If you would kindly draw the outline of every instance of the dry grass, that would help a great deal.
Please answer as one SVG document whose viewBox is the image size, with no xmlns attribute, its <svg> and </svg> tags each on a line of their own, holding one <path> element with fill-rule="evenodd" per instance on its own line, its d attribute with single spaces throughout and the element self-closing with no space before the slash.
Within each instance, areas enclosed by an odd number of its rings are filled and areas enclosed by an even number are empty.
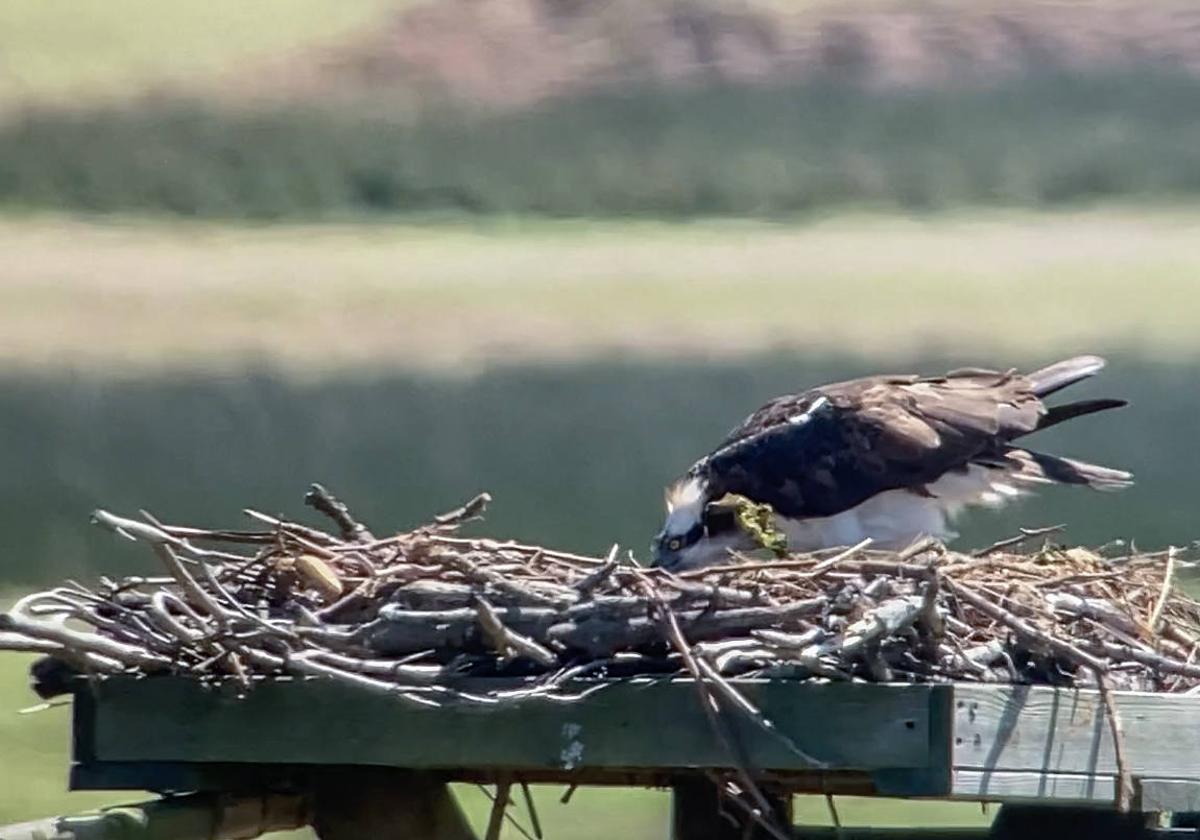
<svg viewBox="0 0 1200 840">
<path fill-rule="evenodd" d="M 598 353 L 723 357 L 773 348 L 905 357 L 927 351 L 1036 355 L 1115 347 L 1168 357 L 1194 353 L 1200 336 L 1200 212 L 1131 210 L 1054 215 L 975 215 L 920 221 L 860 217 L 797 227 L 759 223 L 361 226 L 239 228 L 138 223 L 89 224 L 62 220 L 8 220 L 0 229 L 0 365 L 35 370 L 76 368 L 138 371 L 180 366 L 235 368 L 259 360 L 300 372 L 367 364 L 445 370 L 508 362 L 569 359 Z"/>
</svg>

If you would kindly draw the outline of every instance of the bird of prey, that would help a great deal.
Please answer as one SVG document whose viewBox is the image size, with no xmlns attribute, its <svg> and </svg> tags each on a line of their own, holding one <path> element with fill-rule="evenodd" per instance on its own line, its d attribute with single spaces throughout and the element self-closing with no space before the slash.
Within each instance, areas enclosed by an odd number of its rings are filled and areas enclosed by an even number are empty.
<svg viewBox="0 0 1200 840">
<path fill-rule="evenodd" d="M 815 388 L 800 394 L 780 396 L 759 408 L 667 490 L 667 521 L 653 542 L 654 564 L 675 571 L 729 561 L 730 551 L 756 548 L 726 500 L 739 497 L 771 506 L 778 531 L 786 537 L 789 550 L 800 551 L 856 544 L 869 537 L 877 548 L 901 548 L 924 536 L 953 540 L 948 521 L 967 505 L 997 506 L 1039 484 L 1071 484 L 1109 491 L 1133 484 L 1127 472 L 1033 451 L 1018 443 L 1026 435 L 1080 416 L 1125 405 L 1121 399 L 1093 399 L 1047 407 L 1043 399 L 1098 372 L 1106 362 L 1097 356 L 1079 356 L 1025 374 L 972 368 L 956 370 L 941 376 L 895 375 L 872 376 Z"/>
</svg>

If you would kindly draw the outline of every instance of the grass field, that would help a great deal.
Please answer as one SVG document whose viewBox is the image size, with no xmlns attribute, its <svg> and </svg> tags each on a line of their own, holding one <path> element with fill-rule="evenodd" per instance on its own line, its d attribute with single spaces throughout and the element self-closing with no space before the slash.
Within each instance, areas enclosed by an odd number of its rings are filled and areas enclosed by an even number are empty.
<svg viewBox="0 0 1200 840">
<path fill-rule="evenodd" d="M 714 358 L 779 348 L 904 357 L 925 351 L 1030 356 L 1077 350 L 1117 348 L 1170 357 L 1194 355 L 1200 333 L 1200 211 L 1127 209 L 1061 214 L 959 214 L 918 220 L 862 216 L 798 225 L 755 223 L 508 223 L 243 228 L 142 222 L 90 223 L 53 219 L 7 219 L 0 229 L 0 365 L 33 370 L 72 367 L 121 373 L 182 366 L 232 368 L 267 362 L 300 373 L 366 364 L 460 372 L 486 364 L 613 354 Z"/>
<path fill-rule="evenodd" d="M 255 0 L 252 4 L 235 0 L 179 0 L 165 4 L 148 0 L 109 0 L 103 3 L 66 3 L 41 0 L 6 0 L 0 7 L 0 106 L 15 101 L 69 101 L 138 92 L 152 86 L 223 73 L 239 63 L 286 55 L 293 51 L 332 41 L 368 24 L 382 13 L 402 5 L 403 0 Z"/>
</svg>

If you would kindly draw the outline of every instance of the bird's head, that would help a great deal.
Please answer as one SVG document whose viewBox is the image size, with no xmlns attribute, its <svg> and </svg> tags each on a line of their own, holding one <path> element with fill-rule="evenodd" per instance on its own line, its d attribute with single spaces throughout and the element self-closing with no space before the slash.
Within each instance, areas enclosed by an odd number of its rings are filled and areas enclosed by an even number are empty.
<svg viewBox="0 0 1200 840">
<path fill-rule="evenodd" d="M 712 500 L 705 482 L 695 477 L 688 477 L 669 487 L 666 492 L 667 517 L 662 530 L 654 539 L 652 545 L 653 565 L 675 572 L 721 563 L 729 560 L 729 551 L 753 548 L 753 542 L 738 528 L 735 508 Z"/>
</svg>

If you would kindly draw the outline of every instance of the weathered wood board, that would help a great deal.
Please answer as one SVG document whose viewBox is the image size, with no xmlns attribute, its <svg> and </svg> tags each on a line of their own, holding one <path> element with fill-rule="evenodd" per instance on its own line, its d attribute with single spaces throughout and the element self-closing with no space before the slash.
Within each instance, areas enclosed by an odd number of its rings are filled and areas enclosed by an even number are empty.
<svg viewBox="0 0 1200 840">
<path fill-rule="evenodd" d="M 329 681 L 281 679 L 258 684 L 242 697 L 234 684 L 205 688 L 190 680 L 113 678 L 89 684 L 75 696 L 75 787 L 144 786 L 147 778 L 164 779 L 163 787 L 206 789 L 225 776 L 247 787 L 256 779 L 284 779 L 313 767 L 365 765 L 439 771 L 446 778 L 477 780 L 516 771 L 530 780 L 622 784 L 698 769 L 729 767 L 735 762 L 714 736 L 691 681 L 665 678 L 616 681 L 571 703 L 535 698 L 495 706 L 456 702 L 432 709 Z M 1117 768 L 1109 722 L 1098 692 L 994 685 L 910 686 L 743 681 L 737 685 L 803 754 L 741 718 L 732 727 L 746 763 L 792 789 L 997 801 L 1111 804 L 1116 800 Z M 1147 810 L 1200 810 L 1200 697 L 1116 694 L 1137 801 Z"/>
<path fill-rule="evenodd" d="M 170 678 L 136 679 L 117 678 L 96 682 L 75 697 L 77 759 L 86 762 L 186 762 L 379 765 L 419 769 L 474 767 L 543 768 L 570 771 L 580 768 L 699 768 L 731 766 L 732 759 L 713 736 L 691 681 L 662 679 L 615 682 L 570 704 L 536 697 L 505 705 L 458 703 L 437 708 L 413 706 L 389 695 L 371 693 L 326 680 L 279 680 L 258 684 L 240 698 L 234 685 L 205 689 L 191 680 Z M 740 684 L 746 694 L 800 750 L 832 769 L 868 771 L 883 768 L 925 768 L 945 760 L 931 752 L 933 711 L 947 708 L 949 687 L 909 686 L 816 685 L 761 681 Z M 756 768 L 780 771 L 818 769 L 779 739 L 743 720 L 735 721 L 735 735 Z"/>
<path fill-rule="evenodd" d="M 1032 771 L 976 770 L 955 768 L 952 772 L 950 798 L 974 801 L 1024 801 L 1051 800 L 1079 802 L 1114 803 L 1116 798 L 1116 776 L 1073 774 L 1055 774 Z"/>
<path fill-rule="evenodd" d="M 952 796 L 973 799 L 1047 799 L 1086 802 L 1114 802 L 1117 767 L 1110 722 L 1101 696 L 1096 691 L 1020 686 L 956 685 L 953 701 Z M 1147 808 L 1151 800 L 1187 802 L 1200 797 L 1200 697 L 1115 692 L 1114 698 L 1124 737 L 1128 771 L 1143 793 Z"/>
<path fill-rule="evenodd" d="M 1098 692 L 1023 686 L 1017 687 L 959 685 L 955 687 L 953 766 L 965 769 L 996 769 L 1050 773 L 1115 775 L 1118 771 L 1110 724 Z M 1200 698 L 1177 695 L 1118 693 L 1114 694 L 1124 736 L 1130 772 L 1136 776 L 1200 779 Z"/>
</svg>

